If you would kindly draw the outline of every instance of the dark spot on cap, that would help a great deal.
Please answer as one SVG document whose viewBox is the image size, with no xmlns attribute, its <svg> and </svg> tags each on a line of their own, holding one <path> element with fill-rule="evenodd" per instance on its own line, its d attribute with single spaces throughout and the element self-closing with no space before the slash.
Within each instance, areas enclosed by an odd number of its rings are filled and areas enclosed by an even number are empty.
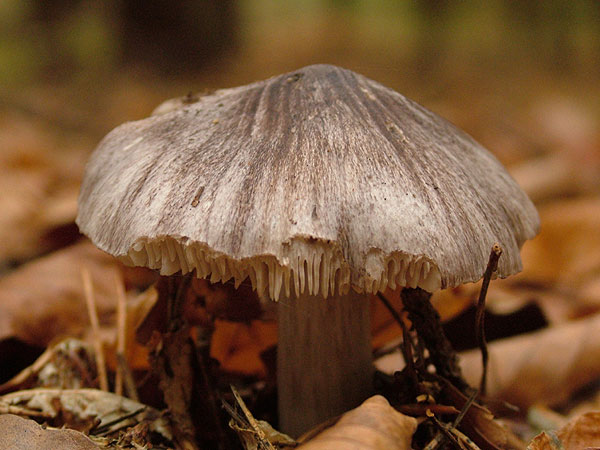
<svg viewBox="0 0 600 450">
<path fill-rule="evenodd" d="M 300 72 L 299 72 L 289 76 L 286 80 L 287 83 L 297 82 L 298 81 L 302 78 L 304 74 Z"/>
<path fill-rule="evenodd" d="M 204 186 L 201 186 L 198 190 L 197 194 L 194 197 L 191 204 L 192 207 L 197 207 L 199 203 L 199 200 L 204 190 Z"/>
</svg>

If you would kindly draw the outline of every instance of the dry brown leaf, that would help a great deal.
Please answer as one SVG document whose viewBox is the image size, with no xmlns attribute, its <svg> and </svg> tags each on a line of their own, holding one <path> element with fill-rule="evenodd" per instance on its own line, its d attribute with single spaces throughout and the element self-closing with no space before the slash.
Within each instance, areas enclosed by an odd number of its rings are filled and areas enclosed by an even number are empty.
<svg viewBox="0 0 600 450">
<path fill-rule="evenodd" d="M 189 338 L 189 328 L 185 327 L 175 331 L 163 334 L 157 348 L 153 351 L 151 363 L 153 372 L 159 376 L 159 384 L 164 396 L 164 400 L 169 409 L 171 420 L 176 441 L 184 448 L 196 449 L 197 447 L 193 444 L 195 432 L 196 421 L 191 416 L 194 385 L 194 350 Z"/>
<path fill-rule="evenodd" d="M 260 356 L 262 352 L 277 344 L 277 324 L 273 322 L 267 322 L 255 320 L 248 323 L 233 322 L 221 320 L 216 320 L 211 342 L 210 356 L 219 361 L 223 370 L 227 372 L 264 377 L 267 373 L 267 368 Z"/>
<path fill-rule="evenodd" d="M 92 277 L 98 313 L 101 319 L 114 310 L 116 303 L 113 277 L 109 276 L 119 267 L 115 259 L 97 249 L 88 242 L 83 242 L 51 254 L 24 265 L 0 280 L 0 303 L 2 310 L 0 317 L 0 339 L 15 337 L 30 344 L 45 347 L 54 338 L 61 335 L 80 335 L 88 326 L 89 321 L 84 300 L 81 273 L 82 264 L 88 267 Z"/>
<path fill-rule="evenodd" d="M 79 149 L 67 149 L 49 132 L 39 125 L 16 118 L 7 116 L 0 120 L 0 206 L 1 213 L 0 218 L 0 262 L 12 259 L 20 260 L 47 250 L 41 241 L 45 233 L 54 227 L 72 222 L 76 215 L 79 185 L 85 161 L 85 153 Z"/>
<path fill-rule="evenodd" d="M 44 428 L 34 421 L 10 414 L 0 415 L 0 448 L 5 449 L 42 449 L 65 450 L 95 450 L 102 448 L 96 444 L 81 432 L 73 430 Z"/>
<path fill-rule="evenodd" d="M 600 327 L 600 313 L 587 318 L 569 322 L 539 331 L 495 341 L 488 345 L 489 356 L 488 377 L 488 396 L 504 400 L 525 409 L 536 402 L 551 405 L 558 404 L 568 399 L 573 392 L 600 377 L 600 341 L 596 338 Z M 472 386 L 479 386 L 481 371 L 481 354 L 477 348 L 460 354 L 460 361 L 464 376 Z M 383 356 L 375 361 L 376 368 L 385 373 L 392 374 L 405 366 L 399 351 Z"/>
<path fill-rule="evenodd" d="M 508 428 L 498 421 L 494 419 L 493 414 L 486 408 L 476 403 L 472 403 L 466 412 L 459 428 L 482 450 L 521 450 L 525 448 L 525 443 Z M 468 400 L 466 396 L 450 383 L 443 381 L 443 388 L 444 396 L 450 399 L 452 406 L 459 410 L 464 410 L 467 406 Z"/>
<path fill-rule="evenodd" d="M 16 338 L 34 346 L 46 347 L 54 338 L 61 336 L 81 336 L 89 326 L 89 320 L 84 299 L 81 269 L 84 265 L 90 270 L 98 314 L 100 322 L 115 326 L 112 316 L 116 306 L 116 290 L 114 276 L 116 270 L 122 270 L 123 266 L 110 256 L 97 249 L 87 240 L 28 263 L 0 279 L 0 339 Z"/>
<path fill-rule="evenodd" d="M 509 402 L 525 409 L 536 402 L 552 405 L 565 401 L 573 392 L 600 377 L 600 342 L 597 337 L 600 327 L 600 313 L 587 318 L 552 327 L 545 330 L 496 341 L 489 344 L 488 395 Z M 461 354 L 461 366 L 468 383 L 478 386 L 481 372 L 481 356 L 479 350 L 472 350 Z"/>
<path fill-rule="evenodd" d="M 344 414 L 335 425 L 327 429 L 299 448 L 303 450 L 353 450 L 357 449 L 370 450 L 407 450 L 411 448 L 411 440 L 417 426 L 417 420 L 397 412 L 382 396 L 378 395 L 370 398 L 357 408 Z"/>
<path fill-rule="evenodd" d="M 528 447 L 528 450 L 578 450 L 591 449 L 600 447 L 600 412 L 589 412 L 571 421 L 564 426 L 557 432 L 544 432 L 535 437 Z"/>
<path fill-rule="evenodd" d="M 73 428 L 87 424 L 92 424 L 94 430 L 103 430 L 103 434 L 117 433 L 122 428 L 135 425 L 142 421 L 148 422 L 151 431 L 158 433 L 168 440 L 172 439 L 171 428 L 166 418 L 157 410 L 146 405 L 115 394 L 95 389 L 61 389 L 39 388 L 14 392 L 0 397 L 0 409 L 11 410 L 23 409 L 30 415 L 43 418 L 54 425 L 67 426 Z"/>
<path fill-rule="evenodd" d="M 510 279 L 514 281 L 524 281 L 571 286 L 576 286 L 600 274 L 600 197 L 596 196 L 554 202 L 539 209 L 542 224 L 539 236 L 525 244 L 522 253 L 524 268 L 522 273 Z"/>
</svg>

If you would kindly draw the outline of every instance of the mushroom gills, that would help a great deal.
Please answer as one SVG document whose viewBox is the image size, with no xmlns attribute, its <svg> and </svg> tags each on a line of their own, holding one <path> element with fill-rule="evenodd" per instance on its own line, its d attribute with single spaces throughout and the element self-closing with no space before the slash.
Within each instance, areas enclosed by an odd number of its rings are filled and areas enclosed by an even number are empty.
<svg viewBox="0 0 600 450">
<path fill-rule="evenodd" d="M 394 289 L 398 286 L 419 287 L 431 292 L 440 288 L 441 278 L 437 266 L 423 256 L 415 256 L 397 252 L 387 255 L 374 251 L 365 256 L 365 272 L 360 278 L 352 280 L 349 265 L 338 250 L 320 242 L 308 242 L 301 238 L 295 239 L 285 247 L 289 254 L 285 259 L 289 264 L 281 264 L 274 255 L 263 255 L 238 259 L 214 251 L 202 244 L 169 237 L 136 241 L 130 248 L 127 254 L 119 258 L 127 265 L 143 265 L 160 270 L 161 275 L 170 275 L 180 271 L 185 274 L 195 270 L 197 278 L 209 278 L 212 283 L 223 282 L 233 279 L 236 286 L 249 277 L 253 288 L 262 297 L 267 297 L 274 301 L 306 295 L 320 295 L 324 298 L 349 292 L 351 286 L 355 292 L 371 294 L 384 291 L 389 288 Z"/>
</svg>

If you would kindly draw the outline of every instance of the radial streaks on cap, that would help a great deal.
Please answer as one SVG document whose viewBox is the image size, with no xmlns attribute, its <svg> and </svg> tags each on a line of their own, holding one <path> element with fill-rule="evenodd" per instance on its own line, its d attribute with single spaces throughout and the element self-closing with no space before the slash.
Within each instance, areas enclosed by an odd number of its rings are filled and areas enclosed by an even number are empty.
<svg viewBox="0 0 600 450">
<path fill-rule="evenodd" d="M 239 88 L 226 89 L 159 109 L 163 113 L 116 128 L 101 143 L 90 159 L 81 191 L 77 223 L 97 246 L 131 264 L 159 268 L 163 274 L 196 270 L 197 275 L 217 282 L 233 278 L 237 284 L 248 278 L 256 289 L 272 298 L 303 293 L 330 295 L 350 289 L 372 293 L 397 286 L 418 286 L 430 291 L 480 279 L 485 269 L 491 246 L 497 242 L 504 248 L 497 275 L 506 276 L 521 270 L 519 247 L 538 232 L 539 221 L 535 208 L 498 161 L 475 141 L 443 119 L 392 90 L 351 71 L 320 64 Z"/>
</svg>

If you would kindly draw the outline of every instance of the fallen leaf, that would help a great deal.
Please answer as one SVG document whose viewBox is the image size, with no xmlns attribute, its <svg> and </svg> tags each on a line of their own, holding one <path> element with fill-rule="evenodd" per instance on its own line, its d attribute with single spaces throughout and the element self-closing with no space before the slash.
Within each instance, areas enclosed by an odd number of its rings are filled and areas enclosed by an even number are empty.
<svg viewBox="0 0 600 450">
<path fill-rule="evenodd" d="M 268 322 L 256 320 L 247 323 L 216 320 L 214 326 L 215 326 L 211 341 L 210 355 L 220 362 L 222 370 L 233 373 L 263 377 L 267 376 L 267 369 L 260 356 L 262 352 L 277 344 L 277 324 L 273 322 Z"/>
<path fill-rule="evenodd" d="M 91 434 L 97 430 L 102 430 L 102 435 L 116 433 L 124 427 L 133 426 L 142 421 L 148 422 L 151 430 L 170 440 L 172 436 L 169 423 L 158 410 L 145 405 L 115 394 L 94 389 L 65 389 L 40 388 L 20 391 L 0 396 L 0 408 L 25 408 L 29 414 L 43 417 L 54 425 L 75 428 L 81 423 L 93 423 L 94 427 Z M 37 448 L 35 447 L 21 447 L 25 448 Z"/>
<path fill-rule="evenodd" d="M 277 431 L 267 421 L 256 420 L 248 408 L 239 393 L 234 386 L 230 386 L 236 402 L 235 409 L 225 402 L 222 404 L 230 414 L 232 418 L 229 423 L 230 428 L 236 432 L 245 450 L 275 450 L 279 448 L 288 446 L 293 447 L 297 445 L 295 440 L 287 435 Z"/>
<path fill-rule="evenodd" d="M 152 286 L 143 292 L 133 297 L 128 299 L 126 306 L 125 345 L 125 359 L 131 370 L 145 370 L 149 368 L 149 351 L 148 347 L 139 343 L 136 337 L 136 331 L 156 302 L 158 297 L 158 293 L 155 287 Z M 116 335 L 113 331 L 106 343 L 105 349 L 107 366 L 113 370 L 117 368 L 116 343 Z"/>
<path fill-rule="evenodd" d="M 600 377 L 600 342 L 597 338 L 597 331 L 600 327 L 600 314 L 591 316 L 534 332 L 498 340 L 488 344 L 489 357 L 487 395 L 510 403 L 525 409 L 535 403 L 543 403 L 547 405 L 555 405 L 567 400 L 572 393 Z M 479 348 L 459 353 L 462 372 L 470 386 L 479 386 L 481 371 L 481 355 Z M 391 375 L 405 366 L 400 352 L 394 352 L 375 360 L 376 369 Z"/>
<path fill-rule="evenodd" d="M 522 273 L 510 279 L 514 282 L 521 280 L 531 282 L 570 286 L 574 287 L 600 274 L 600 197 L 595 196 L 569 200 L 556 201 L 539 209 L 542 226 L 539 235 L 524 246 L 522 253 L 524 268 Z"/>
<path fill-rule="evenodd" d="M 495 341 L 488 345 L 489 355 L 488 378 L 488 395 L 511 403 L 524 409 L 535 403 L 543 403 L 547 405 L 555 405 L 568 399 L 573 392 L 600 377 L 600 341 L 596 338 L 600 325 L 600 313 L 587 318 L 569 322 L 536 332 Z M 473 386 L 479 385 L 481 370 L 481 356 L 479 350 L 472 350 L 460 354 L 461 366 L 466 379 Z"/>
<path fill-rule="evenodd" d="M 417 420 L 397 412 L 382 396 L 377 395 L 368 399 L 360 406 L 344 414 L 336 424 L 322 432 L 308 442 L 297 448 L 304 450 L 353 450 L 357 449 L 372 450 L 409 450 L 411 446 L 411 440 L 417 426 Z"/>
<path fill-rule="evenodd" d="M 169 409 L 176 441 L 184 448 L 198 448 L 192 445 L 196 430 L 196 419 L 193 415 L 193 396 L 195 384 L 195 378 L 194 349 L 189 338 L 189 328 L 184 327 L 174 331 L 162 334 L 156 349 L 151 354 L 152 371 L 158 375 L 160 389 L 163 394 L 165 402 Z"/>
<path fill-rule="evenodd" d="M 495 420 L 493 414 L 486 408 L 476 403 L 472 403 L 460 424 L 459 428 L 482 450 L 520 450 L 525 448 L 525 443 L 518 438 L 512 431 L 497 420 Z M 451 384 L 447 382 L 443 382 L 443 392 L 444 396 L 451 400 L 452 406 L 459 410 L 463 410 L 467 404 L 468 400 L 466 396 Z"/>
<path fill-rule="evenodd" d="M 5 115 L 0 122 L 0 194 L 0 240 L 3 244 L 0 248 L 0 263 L 9 260 L 22 260 L 48 250 L 42 241 L 44 234 L 51 228 L 72 222 L 76 215 L 79 186 L 85 162 L 85 152 L 80 149 L 67 149 L 48 128 L 12 115 Z"/>
<path fill-rule="evenodd" d="M 90 439 L 82 433 L 78 431 L 66 429 L 60 429 L 44 428 L 34 421 L 10 414 L 0 415 L 0 448 L 5 449 L 42 449 L 65 450 L 96 450 L 103 447 L 97 445 Z"/>
<path fill-rule="evenodd" d="M 100 324 L 114 325 L 113 314 L 116 308 L 115 270 L 123 270 L 127 275 L 132 269 L 125 268 L 113 257 L 97 249 L 88 241 L 84 241 L 23 265 L 14 271 L 0 279 L 0 339 L 16 338 L 34 346 L 45 347 L 54 339 L 60 336 L 81 336 L 89 326 L 89 320 L 84 299 L 81 271 L 83 265 L 90 270 Z M 143 269 L 138 269 L 144 273 L 150 273 Z M 146 278 L 152 279 L 151 272 Z"/>
<path fill-rule="evenodd" d="M 114 258 L 98 250 L 88 241 L 67 248 L 38 259 L 24 265 L 0 280 L 0 303 L 2 310 L 0 317 L 0 339 L 15 337 L 30 344 L 45 347 L 54 338 L 61 335 L 79 336 L 88 326 L 89 321 L 84 300 L 81 273 L 82 264 L 87 266 L 91 272 L 98 313 L 101 318 L 112 312 L 115 308 L 114 281 L 106 275 L 117 269 L 118 264 Z"/>
<path fill-rule="evenodd" d="M 591 449 L 600 447 L 600 412 L 589 412 L 569 422 L 556 432 L 551 431 L 543 432 L 534 438 L 528 447 L 528 450 L 578 450 Z"/>
</svg>

